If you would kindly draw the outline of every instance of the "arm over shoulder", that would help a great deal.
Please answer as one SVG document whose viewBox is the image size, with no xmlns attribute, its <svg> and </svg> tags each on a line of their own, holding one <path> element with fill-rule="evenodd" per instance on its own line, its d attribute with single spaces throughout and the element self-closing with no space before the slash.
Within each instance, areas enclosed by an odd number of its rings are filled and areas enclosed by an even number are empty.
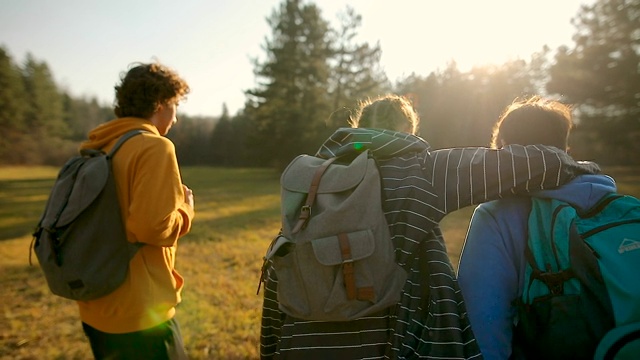
<svg viewBox="0 0 640 360">
<path fill-rule="evenodd" d="M 439 206 L 446 214 L 466 206 L 517 194 L 557 187 L 584 173 L 596 173 L 600 171 L 596 164 L 575 161 L 565 152 L 554 147 L 537 145 L 510 145 L 502 149 L 476 148 L 466 148 L 444 149 L 430 152 L 425 165 L 426 176 L 431 178 L 434 189 L 440 197 Z"/>
</svg>

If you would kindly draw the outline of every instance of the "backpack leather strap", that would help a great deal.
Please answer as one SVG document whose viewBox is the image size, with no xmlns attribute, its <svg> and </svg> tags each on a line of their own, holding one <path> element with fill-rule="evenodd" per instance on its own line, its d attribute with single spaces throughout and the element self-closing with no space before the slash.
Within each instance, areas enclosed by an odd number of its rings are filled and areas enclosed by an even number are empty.
<svg viewBox="0 0 640 360">
<path fill-rule="evenodd" d="M 308 222 L 311 215 L 311 210 L 316 198 L 317 192 L 319 188 L 321 178 L 324 173 L 328 168 L 337 158 L 336 156 L 325 161 L 317 168 L 311 183 L 305 203 L 301 208 L 299 218 L 295 226 L 292 231 L 292 235 L 300 231 L 305 228 Z"/>
<path fill-rule="evenodd" d="M 353 300 L 357 298 L 356 289 L 354 273 L 353 264 L 353 259 L 351 254 L 351 250 L 349 242 L 348 237 L 345 233 L 339 233 L 338 238 L 343 262 L 342 265 L 343 275 L 348 299 Z"/>
<path fill-rule="evenodd" d="M 355 282 L 354 269 L 354 263 L 351 252 L 351 249 L 348 236 L 346 233 L 338 233 L 338 238 L 343 261 L 342 265 L 343 275 L 348 300 L 374 301 L 375 293 L 372 287 L 357 287 Z"/>
</svg>

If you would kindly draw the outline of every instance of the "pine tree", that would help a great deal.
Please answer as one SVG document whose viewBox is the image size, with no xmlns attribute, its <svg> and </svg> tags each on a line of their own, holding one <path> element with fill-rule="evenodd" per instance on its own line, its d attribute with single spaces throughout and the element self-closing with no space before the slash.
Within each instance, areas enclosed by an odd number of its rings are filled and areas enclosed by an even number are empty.
<svg viewBox="0 0 640 360">
<path fill-rule="evenodd" d="M 0 163 L 10 163 L 11 153 L 20 150 L 14 148 L 26 130 L 25 116 L 27 109 L 25 88 L 22 81 L 20 69 L 14 63 L 11 57 L 3 47 L 0 47 L 0 126 L 3 134 L 0 138 Z"/>
<path fill-rule="evenodd" d="M 273 31 L 272 38 L 267 40 L 264 47 L 267 53 L 267 59 L 263 62 L 255 61 L 255 73 L 260 84 L 257 88 L 246 92 L 249 98 L 245 112 L 252 120 L 253 126 L 249 140 L 259 161 L 281 169 L 298 154 L 315 152 L 324 133 L 325 121 L 331 110 L 327 86 L 330 70 L 328 61 L 331 54 L 328 35 L 329 25 L 322 17 L 319 9 L 313 4 L 306 4 L 299 0 L 285 0 L 267 21 Z"/>
<path fill-rule="evenodd" d="M 547 85 L 548 92 L 563 95 L 568 102 L 579 105 L 579 118 L 581 127 L 597 135 L 605 143 L 607 152 L 618 150 L 622 155 L 629 151 L 628 145 L 637 144 L 640 139 L 640 0 L 597 0 L 591 5 L 583 5 L 572 22 L 576 28 L 573 47 L 560 47 L 555 56 L 556 63 L 550 68 L 550 80 Z"/>
<path fill-rule="evenodd" d="M 112 119 L 114 115 L 112 108 L 100 105 L 95 97 L 91 98 L 76 98 L 65 92 L 62 94 L 64 114 L 64 121 L 69 129 L 69 139 L 78 142 L 85 139 L 89 131 L 104 122 Z"/>
<path fill-rule="evenodd" d="M 222 114 L 215 125 L 211 135 L 210 142 L 211 147 L 210 156 L 211 158 L 209 163 L 213 165 L 229 166 L 232 165 L 233 156 L 234 152 L 233 145 L 235 141 L 235 135 L 233 131 L 233 128 L 226 104 L 224 104 Z"/>
<path fill-rule="evenodd" d="M 27 107 L 25 102 L 26 94 L 19 67 L 14 64 L 13 60 L 4 48 L 0 46 L 0 125 L 4 131 L 21 129 L 25 129 L 25 114 Z"/>
<path fill-rule="evenodd" d="M 382 51 L 378 42 L 375 46 L 371 46 L 367 43 L 357 43 L 355 40 L 358 34 L 357 29 L 361 26 L 362 16 L 356 13 L 353 8 L 347 7 L 344 13 L 340 14 L 340 26 L 338 30 L 332 32 L 334 36 L 333 54 L 331 59 L 332 71 L 329 87 L 332 98 L 333 115 L 330 124 L 331 131 L 340 126 L 348 126 L 348 119 L 352 109 L 357 106 L 358 101 L 368 97 L 388 92 L 390 88 L 387 78 L 380 66 L 380 59 Z"/>
<path fill-rule="evenodd" d="M 49 137 L 65 138 L 70 134 L 70 130 L 64 120 L 64 110 L 63 97 L 56 85 L 48 66 L 45 62 L 40 62 L 34 59 L 32 55 L 28 54 L 27 59 L 23 68 L 23 75 L 27 96 L 27 102 L 29 106 L 26 116 L 26 122 L 30 131 L 39 134 L 44 138 Z"/>
</svg>

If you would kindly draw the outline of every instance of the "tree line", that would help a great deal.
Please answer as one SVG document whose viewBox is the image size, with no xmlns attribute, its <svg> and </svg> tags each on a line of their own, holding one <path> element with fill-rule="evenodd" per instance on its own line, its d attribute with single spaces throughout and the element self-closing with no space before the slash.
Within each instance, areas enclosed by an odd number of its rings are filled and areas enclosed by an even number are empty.
<svg viewBox="0 0 640 360">
<path fill-rule="evenodd" d="M 361 99 L 391 92 L 409 96 L 422 119 L 420 133 L 434 148 L 487 145 L 493 124 L 502 109 L 516 98 L 536 94 L 554 97 L 575 106 L 576 128 L 572 134 L 571 151 L 576 159 L 594 160 L 602 164 L 639 164 L 640 159 L 628 155 L 640 149 L 640 0 L 596 0 L 592 5 L 581 5 L 572 21 L 575 28 L 573 44 L 554 49 L 544 47 L 527 59 L 512 60 L 502 64 L 480 66 L 461 72 L 454 61 L 426 75 L 413 74 L 392 84 L 380 67 L 381 46 L 356 40 L 362 17 L 352 8 L 347 7 L 334 28 L 323 16 L 321 9 L 311 1 L 285 0 L 266 18 L 272 32 L 265 42 L 263 59 L 253 59 L 256 87 L 246 90 L 245 107 L 235 114 L 230 114 L 223 103 L 222 115 L 216 118 L 180 116 L 180 124 L 168 134 L 175 144 L 181 165 L 238 166 L 268 166 L 280 170 L 299 153 L 314 153 L 320 143 L 339 126 L 348 126 L 349 117 Z M 111 107 L 99 104 L 96 99 L 73 97 L 56 85 L 46 63 L 29 55 L 20 66 L 0 46 L 0 124 L 4 134 L 0 139 L 0 164 L 59 164 L 72 154 L 91 128 L 114 117 Z"/>
</svg>

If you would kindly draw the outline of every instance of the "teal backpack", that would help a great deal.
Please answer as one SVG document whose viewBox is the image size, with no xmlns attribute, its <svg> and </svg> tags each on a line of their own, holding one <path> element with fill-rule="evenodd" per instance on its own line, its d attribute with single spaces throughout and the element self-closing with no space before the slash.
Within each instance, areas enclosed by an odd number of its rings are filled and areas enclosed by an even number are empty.
<svg viewBox="0 0 640 360">
<path fill-rule="evenodd" d="M 587 212 L 580 212 L 569 204 L 558 200 L 533 198 L 529 222 L 529 237 L 525 255 L 527 261 L 523 294 L 517 302 L 518 318 L 514 333 L 514 354 L 527 358 L 538 359 L 640 359 L 640 200 L 633 197 L 617 194 L 608 194 Z"/>
</svg>

